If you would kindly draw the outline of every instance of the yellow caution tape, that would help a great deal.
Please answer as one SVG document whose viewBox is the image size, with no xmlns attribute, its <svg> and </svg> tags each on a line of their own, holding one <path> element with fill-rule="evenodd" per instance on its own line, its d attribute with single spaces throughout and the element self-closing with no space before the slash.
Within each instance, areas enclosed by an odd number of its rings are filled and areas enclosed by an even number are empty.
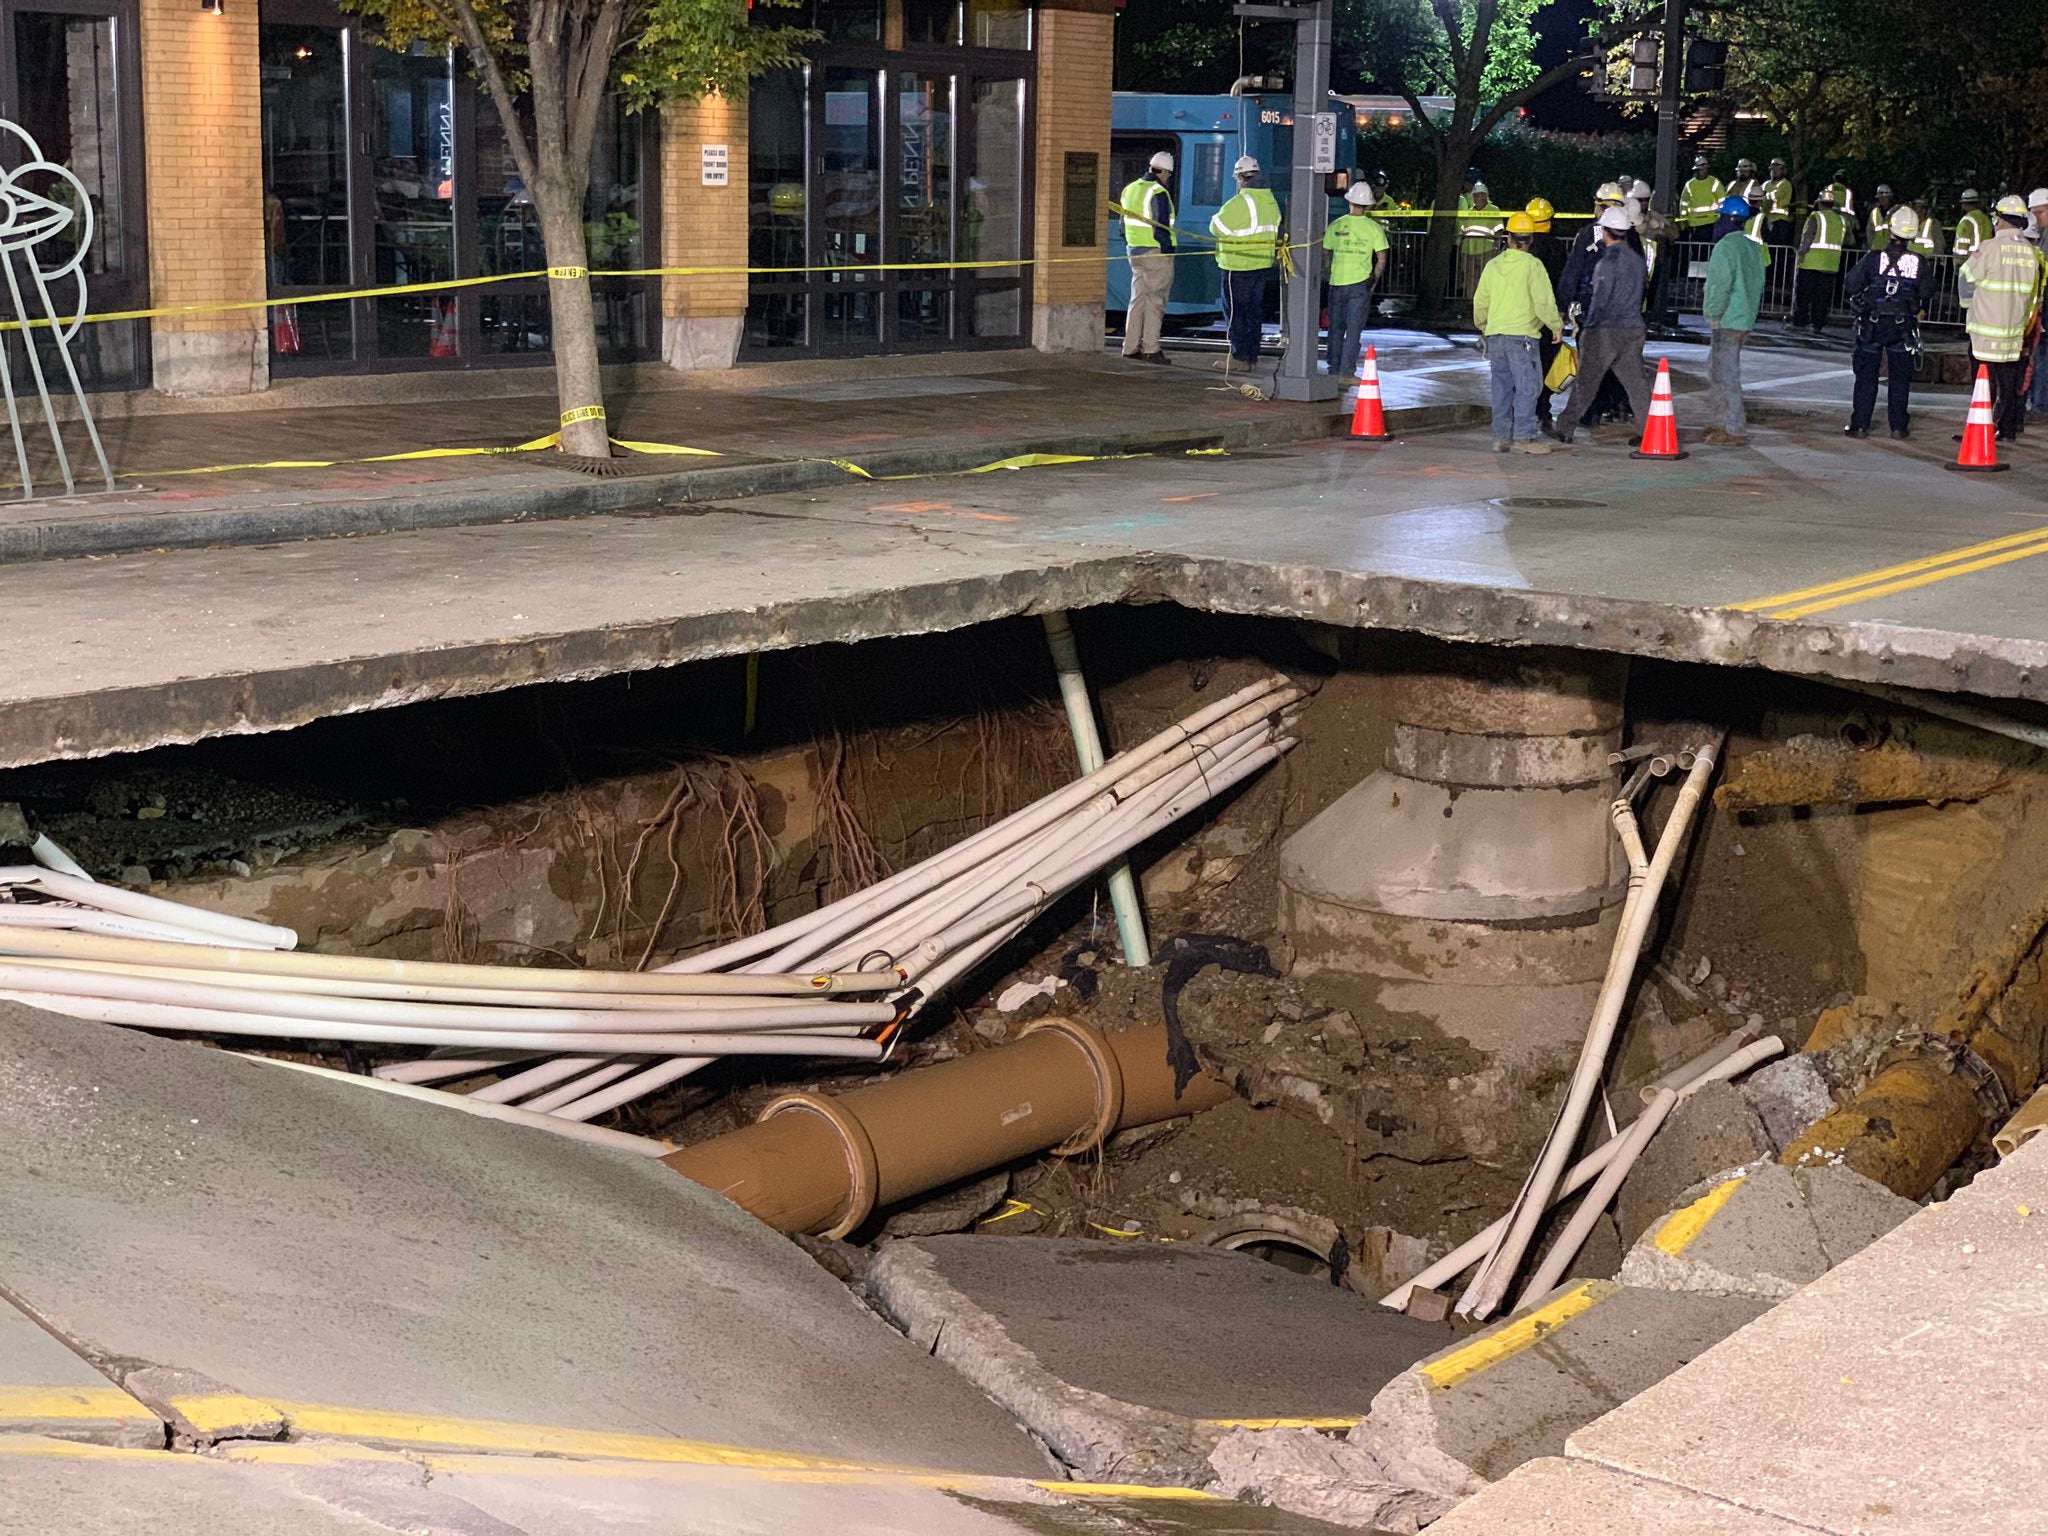
<svg viewBox="0 0 2048 1536">
<path fill-rule="evenodd" d="M 560 434 L 556 432 L 514 445 L 496 446 L 427 448 L 350 459 L 261 461 L 139 472 L 146 478 L 206 475 L 244 471 L 309 468 L 328 468 L 351 464 L 385 463 L 443 458 L 498 456 L 532 452 L 558 447 Z M 717 451 L 682 445 L 609 438 L 612 446 L 634 454 L 722 457 Z"/>
<path fill-rule="evenodd" d="M 606 419 L 606 411 L 602 405 L 583 405 L 563 412 L 560 417 L 560 424 L 565 427 L 586 421 Z"/>
<path fill-rule="evenodd" d="M 545 270 L 547 277 L 552 280 L 572 280 L 590 277 L 590 269 L 583 266 L 551 266 Z"/>
<path fill-rule="evenodd" d="M 979 1227 L 991 1226 L 1029 1212 L 1034 1212 L 1039 1209 L 1029 1202 L 1010 1198 L 1005 1201 L 1003 1208 L 993 1215 L 977 1223 Z"/>
</svg>

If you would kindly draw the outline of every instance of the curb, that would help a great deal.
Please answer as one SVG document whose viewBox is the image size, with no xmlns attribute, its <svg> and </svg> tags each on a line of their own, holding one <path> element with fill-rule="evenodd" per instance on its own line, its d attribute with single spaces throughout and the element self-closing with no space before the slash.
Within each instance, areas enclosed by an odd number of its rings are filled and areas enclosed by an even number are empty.
<svg viewBox="0 0 2048 1536">
<path fill-rule="evenodd" d="M 446 490 L 402 499 L 303 501 L 269 507 L 122 511 L 100 518 L 0 523 L 0 565 L 174 549 L 236 547 L 467 526 L 538 522 L 629 512 L 644 516 L 685 515 L 707 503 L 862 483 L 827 460 L 798 458 L 738 462 L 672 473 L 596 478 L 560 470 L 538 485 L 527 481 L 450 482 Z M 905 449 L 864 456 L 864 466 L 874 477 L 953 474 L 1001 459 L 1036 453 L 1102 456 L 1181 452 L 1201 448 L 1240 450 L 1343 436 L 1347 418 L 1292 411 L 1267 422 L 1244 422 L 1198 431 L 1110 433 L 1019 438 L 963 447 Z M 1415 432 L 1444 429 L 1486 419 L 1485 407 L 1454 405 L 1388 411 L 1390 428 Z"/>
</svg>

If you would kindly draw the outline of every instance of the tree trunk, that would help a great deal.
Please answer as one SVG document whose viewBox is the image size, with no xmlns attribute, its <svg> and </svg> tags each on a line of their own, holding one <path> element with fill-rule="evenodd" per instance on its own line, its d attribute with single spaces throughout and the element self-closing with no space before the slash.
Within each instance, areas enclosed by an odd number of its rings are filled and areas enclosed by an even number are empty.
<svg viewBox="0 0 2048 1536">
<path fill-rule="evenodd" d="M 548 279 L 552 344 L 561 417 L 560 444 L 562 452 L 588 457 L 611 456 L 599 360 L 595 313 L 587 264 L 582 195 L 570 199 L 558 189 L 534 189 L 548 264 L 553 269 L 571 269 L 583 275 Z"/>
<path fill-rule="evenodd" d="M 1418 312 L 1425 317 L 1441 316 L 1451 307 L 1448 298 L 1454 261 L 1458 259 L 1457 210 L 1462 189 L 1464 171 L 1470 159 L 1471 145 L 1465 135 L 1450 133 L 1437 141 L 1436 181 L 1432 202 L 1434 212 L 1427 229 L 1418 280 Z"/>
</svg>

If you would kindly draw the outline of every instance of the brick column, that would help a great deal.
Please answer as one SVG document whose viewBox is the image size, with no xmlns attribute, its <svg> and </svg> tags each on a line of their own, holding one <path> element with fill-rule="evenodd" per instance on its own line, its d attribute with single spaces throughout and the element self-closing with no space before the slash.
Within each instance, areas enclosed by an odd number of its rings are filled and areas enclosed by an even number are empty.
<svg viewBox="0 0 2048 1536">
<path fill-rule="evenodd" d="M 1113 0 L 1044 0 L 1038 16 L 1035 146 L 1035 216 L 1032 342 L 1041 351 L 1098 351 L 1103 344 L 1106 262 L 1069 260 L 1074 257 L 1107 257 L 1107 202 L 1118 190 L 1108 185 L 1114 28 Z M 1065 244 L 1068 155 L 1096 156 L 1092 244 Z"/>
<path fill-rule="evenodd" d="M 698 103 L 673 106 L 664 112 L 661 146 L 662 201 L 660 265 L 744 267 L 748 256 L 747 101 L 713 96 Z M 732 367 L 740 345 L 748 292 L 746 276 L 668 276 L 662 280 L 662 357 L 668 365 L 679 370 Z M 704 186 L 702 149 L 708 144 L 727 147 L 727 185 Z"/>
<path fill-rule="evenodd" d="M 140 0 L 140 45 L 152 306 L 263 299 L 266 291 L 258 24 L 256 0 L 225 0 L 223 15 L 203 13 L 191 0 Z M 151 320 L 154 387 L 163 393 L 207 396 L 264 390 L 268 382 L 267 317 L 262 310 Z"/>
</svg>

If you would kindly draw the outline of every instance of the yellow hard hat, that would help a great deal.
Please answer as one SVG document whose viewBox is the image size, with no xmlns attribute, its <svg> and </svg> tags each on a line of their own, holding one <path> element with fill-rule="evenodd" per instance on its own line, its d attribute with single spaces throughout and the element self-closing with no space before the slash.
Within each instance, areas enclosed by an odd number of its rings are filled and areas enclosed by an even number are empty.
<svg viewBox="0 0 2048 1536">
<path fill-rule="evenodd" d="M 805 188 L 801 183 L 781 182 L 772 185 L 769 190 L 768 200 L 771 211 L 780 214 L 794 214 L 803 212 L 806 204 Z"/>
<path fill-rule="evenodd" d="M 1553 219 L 1555 211 L 1553 205 L 1545 198 L 1537 197 L 1531 199 L 1526 206 L 1526 214 L 1539 226 L 1546 225 Z"/>
<path fill-rule="evenodd" d="M 1537 232 L 1536 221 L 1526 212 L 1516 212 L 1509 215 L 1506 222 L 1506 230 L 1511 235 L 1531 235 Z"/>
</svg>

